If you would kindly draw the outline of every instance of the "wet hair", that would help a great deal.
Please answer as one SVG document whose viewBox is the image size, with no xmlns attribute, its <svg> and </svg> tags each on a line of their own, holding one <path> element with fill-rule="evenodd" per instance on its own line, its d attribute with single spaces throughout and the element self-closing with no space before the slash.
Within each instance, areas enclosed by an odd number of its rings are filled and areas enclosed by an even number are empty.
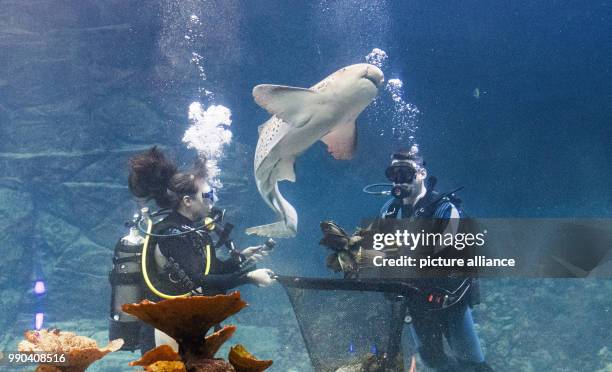
<svg viewBox="0 0 612 372">
<path fill-rule="evenodd" d="M 410 161 L 417 165 L 419 168 L 423 168 L 425 166 L 425 162 L 419 152 L 413 148 L 414 149 L 401 149 L 393 153 L 391 157 L 392 161 Z"/>
<path fill-rule="evenodd" d="M 206 159 L 197 159 L 192 169 L 187 171 L 179 171 L 176 165 L 170 160 L 155 146 L 145 152 L 136 155 L 129 159 L 129 173 L 128 180 L 129 188 L 134 196 L 148 200 L 154 199 L 157 205 L 161 208 L 169 208 L 174 209 L 178 208 L 181 199 L 186 195 L 194 195 L 197 191 L 197 187 L 196 180 L 207 178 Z"/>
</svg>

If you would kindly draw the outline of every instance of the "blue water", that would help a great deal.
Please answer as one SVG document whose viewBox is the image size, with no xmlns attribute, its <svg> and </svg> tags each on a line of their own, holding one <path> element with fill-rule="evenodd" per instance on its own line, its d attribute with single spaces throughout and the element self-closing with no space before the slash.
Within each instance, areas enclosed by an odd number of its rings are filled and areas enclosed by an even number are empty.
<svg viewBox="0 0 612 372">
<path fill-rule="evenodd" d="M 235 239 L 242 247 L 262 241 L 242 234 L 246 227 L 272 222 L 275 218 L 258 193 L 251 173 L 258 126 L 270 116 L 252 100 L 251 88 L 262 83 L 309 87 L 343 66 L 365 62 L 365 56 L 377 47 L 389 55 L 382 68 L 387 78 L 403 81 L 402 99 L 420 112 L 409 118 L 400 116 L 387 90 L 358 119 L 358 151 L 351 161 L 334 161 L 319 142 L 296 161 L 297 183 L 282 183 L 281 193 L 297 208 L 299 219 L 297 238 L 282 241 L 265 265 L 280 274 L 332 277 L 324 264 L 327 253 L 319 244 L 319 222 L 330 218 L 351 231 L 364 219 L 374 215 L 385 200 L 360 192 L 364 185 L 384 181 L 384 171 L 392 151 L 417 144 L 441 192 L 463 186 L 461 194 L 467 214 L 478 217 L 612 217 L 612 89 L 611 3 L 606 1 L 455 1 L 440 3 L 408 1 L 221 1 L 151 2 L 3 2 L 0 20 L 0 71 L 0 148 L 4 181 L 23 178 L 18 184 L 32 200 L 31 229 L 16 230 L 4 244 L 40 249 L 44 258 L 64 255 L 64 241 L 32 244 L 32 230 L 40 237 L 40 215 L 48 212 L 65 219 L 102 248 L 94 258 L 83 256 L 83 266 L 106 259 L 110 270 L 111 247 L 124 232 L 123 223 L 137 208 L 125 187 L 127 152 L 92 154 L 66 160 L 52 158 L 49 163 L 19 160 L 14 154 L 45 152 L 111 151 L 122 146 L 162 145 L 185 166 L 196 156 L 181 143 L 190 102 L 226 105 L 232 112 L 233 145 L 228 148 L 221 175 L 247 174 L 246 181 L 221 190 L 219 206 L 227 208 L 229 220 L 236 225 Z M 612 364 L 610 329 L 612 301 L 610 281 L 491 281 L 484 283 L 484 307 L 474 312 L 492 365 L 503 370 L 596 370 Z M 288 303 L 279 287 L 267 290 L 245 287 L 242 292 L 252 305 L 238 323 L 275 331 L 272 351 L 262 356 L 279 361 L 272 370 L 287 370 L 292 364 L 288 348 L 305 361 L 305 354 Z M 69 281 L 51 267 L 43 269 L 51 284 L 49 322 L 105 321 L 108 291 L 104 270 Z M 110 182 L 114 187 L 67 193 L 64 182 Z M 3 280 L 5 294 L 25 293 L 31 279 L 26 272 L 14 286 Z M 543 299 L 561 298 L 557 304 L 510 298 L 517 291 L 528 298 L 530 288 L 538 288 Z M 22 330 L 17 326 L 3 337 L 3 349 L 13 350 Z M 97 298 L 79 284 L 84 280 L 97 280 L 105 295 Z M 32 267 L 32 254 L 9 261 L 12 267 Z M 15 317 L 28 319 L 32 303 L 24 298 Z M 86 332 L 103 340 L 104 329 L 91 326 Z M 114 100 L 127 103 L 103 112 L 99 108 Z M 56 233 L 66 240 L 75 239 L 75 233 L 60 229 Z M 70 291 L 69 305 L 52 295 Z M 106 167 L 88 168 L 90 160 L 102 160 Z M 190 61 L 194 52 L 204 57 L 197 66 Z M 20 208 L 6 203 L 5 216 Z M 83 307 L 76 306 L 73 299 L 83 298 Z M 541 339 L 528 331 L 539 328 Z M 500 328 L 512 322 L 515 331 Z M 533 351 L 548 347 L 543 356 Z M 138 104 L 150 110 L 146 117 Z M 556 321 L 545 325 L 554 314 Z"/>
<path fill-rule="evenodd" d="M 404 99 L 420 108 L 415 138 L 427 162 L 429 173 L 438 176 L 441 191 L 465 186 L 461 193 L 466 210 L 475 217 L 535 217 L 610 216 L 612 203 L 609 191 L 612 173 L 606 161 L 611 158 L 610 133 L 610 85 L 612 78 L 608 64 L 612 52 L 605 29 L 610 22 L 605 3 L 575 4 L 552 2 L 531 3 L 465 2 L 440 6 L 422 3 L 386 4 L 381 2 L 376 5 L 318 4 L 296 12 L 292 6 L 258 5 L 241 34 L 240 88 L 225 99 L 234 110 L 236 139 L 249 144 L 256 135 L 256 127 L 269 116 L 247 99 L 250 88 L 259 83 L 277 83 L 298 86 L 309 86 L 340 66 L 363 61 L 363 56 L 376 46 L 389 54 L 388 67 L 383 69 L 387 78 L 400 78 L 404 83 Z M 318 222 L 325 218 L 334 219 L 346 226 L 355 226 L 365 214 L 377 211 L 383 200 L 358 192 L 367 183 L 384 182 L 384 171 L 392 151 L 413 143 L 389 134 L 394 125 L 389 116 L 394 107 L 388 96 L 382 96 L 377 107 L 371 107 L 358 119 L 359 151 L 351 162 L 338 162 L 330 159 L 322 145 L 317 145 L 297 160 L 297 184 L 283 185 L 283 192 L 298 208 L 300 222 L 298 239 L 318 234 Z M 295 260 L 313 258 L 310 249 L 303 253 L 291 253 Z M 476 87 L 485 92 L 476 100 L 471 94 Z M 298 17 L 304 11 L 309 17 Z"/>
</svg>

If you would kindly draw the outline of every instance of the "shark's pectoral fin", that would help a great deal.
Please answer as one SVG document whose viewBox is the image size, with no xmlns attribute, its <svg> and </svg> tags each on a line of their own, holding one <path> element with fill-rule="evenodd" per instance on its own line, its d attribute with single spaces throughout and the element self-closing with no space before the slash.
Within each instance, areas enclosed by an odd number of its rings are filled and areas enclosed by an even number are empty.
<svg viewBox="0 0 612 372">
<path fill-rule="evenodd" d="M 337 126 L 331 131 L 320 139 L 328 146 L 328 150 L 335 159 L 346 160 L 353 158 L 357 143 L 357 134 L 355 126 L 355 121 L 350 121 Z"/>
<path fill-rule="evenodd" d="M 313 114 L 317 110 L 317 106 L 322 104 L 322 101 L 317 93 L 309 89 L 278 85 L 262 84 L 254 87 L 253 92 L 253 96 L 257 104 L 268 111 L 270 114 L 275 115 L 292 126 L 300 127 L 309 121 Z"/>
<path fill-rule="evenodd" d="M 246 229 L 246 234 L 249 235 L 253 235 L 253 234 L 264 237 L 288 238 L 295 237 L 296 231 L 291 229 L 282 221 L 274 223 L 252 227 Z"/>
<path fill-rule="evenodd" d="M 295 167 L 295 160 L 294 156 L 289 158 L 281 159 L 277 165 L 278 169 L 278 174 L 277 178 L 279 181 L 286 180 L 292 182 L 296 182 Z"/>
</svg>

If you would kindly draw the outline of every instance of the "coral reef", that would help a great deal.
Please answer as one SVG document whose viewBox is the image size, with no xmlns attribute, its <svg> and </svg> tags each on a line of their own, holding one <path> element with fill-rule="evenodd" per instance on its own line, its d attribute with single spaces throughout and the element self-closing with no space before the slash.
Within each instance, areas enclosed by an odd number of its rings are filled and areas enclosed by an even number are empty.
<svg viewBox="0 0 612 372">
<path fill-rule="evenodd" d="M 233 365 L 237 372 L 259 372 L 264 370 L 271 366 L 272 361 L 268 360 L 258 360 L 245 349 L 242 345 L 238 344 L 231 348 L 228 359 L 232 365 Z"/>
<path fill-rule="evenodd" d="M 51 353 L 59 356 L 64 355 L 66 359 L 57 362 L 47 363 L 41 363 L 36 371 L 51 371 L 74 372 L 85 371 L 91 364 L 105 356 L 107 354 L 119 350 L 123 344 L 123 339 L 112 340 L 106 347 L 99 348 L 95 340 L 87 337 L 77 335 L 71 332 L 63 332 L 58 329 L 48 329 L 50 330 L 32 331 L 26 331 L 24 335 L 25 339 L 19 343 L 18 348 L 19 352 L 24 353 Z"/>
<path fill-rule="evenodd" d="M 215 355 L 219 349 L 233 334 L 236 330 L 236 326 L 225 326 L 219 330 L 207 336 L 209 329 L 220 323 L 228 317 L 238 312 L 248 305 L 240 297 L 239 291 L 228 295 L 184 297 L 165 300 L 157 303 L 145 300 L 137 304 L 126 304 L 122 306 L 123 311 L 137 317 L 176 340 L 179 345 L 178 353 L 166 345 L 162 345 L 148 352 L 140 359 L 129 364 L 133 366 L 145 366 L 145 371 L 234 372 L 259 372 L 265 370 L 273 363 L 269 360 L 262 361 L 255 358 L 240 344 L 231 349 L 229 357 L 229 363 L 221 359 L 216 359 Z"/>
<path fill-rule="evenodd" d="M 135 361 L 129 363 L 130 366 L 147 366 L 159 361 L 165 361 L 169 362 L 174 361 L 180 361 L 180 356 L 168 345 L 162 345 L 147 352 L 139 359 Z"/>
</svg>

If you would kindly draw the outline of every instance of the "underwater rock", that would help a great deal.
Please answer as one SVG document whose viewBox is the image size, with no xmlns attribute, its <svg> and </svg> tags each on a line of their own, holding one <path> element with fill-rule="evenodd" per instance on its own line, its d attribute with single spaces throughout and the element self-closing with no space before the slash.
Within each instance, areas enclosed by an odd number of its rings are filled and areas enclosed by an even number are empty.
<svg viewBox="0 0 612 372">
<path fill-rule="evenodd" d="M 46 246 L 45 254 L 52 257 L 57 257 L 63 252 L 65 248 L 77 240 L 80 234 L 80 229 L 73 224 L 69 223 L 63 219 L 51 213 L 42 211 L 36 214 L 35 228 L 39 235 L 41 240 Z"/>
<path fill-rule="evenodd" d="M 29 193 L 23 191 L 6 188 L 0 188 L 0 231 L 4 232 L 14 224 L 18 223 L 22 219 L 27 217 L 33 211 L 33 204 L 31 196 Z"/>
<path fill-rule="evenodd" d="M 96 244 L 83 235 L 79 235 L 75 240 L 64 246 L 60 253 L 55 254 L 44 252 L 41 264 L 49 288 L 54 288 L 54 295 L 46 297 L 46 312 L 51 313 L 62 314 L 68 310 L 73 317 L 84 318 L 104 316 L 104 309 L 99 306 L 99 297 L 108 298 L 111 289 L 107 286 L 99 285 L 107 281 L 108 267 L 99 263 L 109 262 L 111 257 L 107 247 Z M 96 295 L 92 296 L 83 294 L 91 293 L 94 287 Z"/>
<path fill-rule="evenodd" d="M 107 128 L 110 133 L 112 131 L 115 142 L 117 137 L 121 140 L 128 143 L 150 143 L 166 137 L 170 133 L 165 133 L 164 128 L 168 128 L 164 124 L 164 119 L 148 104 L 139 100 L 130 97 L 118 96 L 106 100 L 93 112 L 94 118 L 100 125 Z"/>
<path fill-rule="evenodd" d="M 3 145 L 2 152 L 28 153 L 33 152 L 37 153 L 46 152 L 73 151 L 76 149 L 80 149 L 84 150 L 95 146 L 97 139 L 82 135 L 82 132 L 73 129 L 80 126 L 89 120 L 87 113 L 78 111 L 74 113 L 69 111 L 61 112 L 62 107 L 57 107 L 57 113 L 49 117 L 41 116 L 42 114 L 30 119 L 37 110 L 33 109 L 21 114 L 27 117 L 17 117 L 11 121 L 11 125 L 6 125 L 3 130 L 5 136 L 6 145 Z"/>
<path fill-rule="evenodd" d="M 76 372 L 84 371 L 93 363 L 107 354 L 119 350 L 123 344 L 123 339 L 112 340 L 106 347 L 99 348 L 95 340 L 87 337 L 77 335 L 71 332 L 64 332 L 57 329 L 48 329 L 50 330 L 32 331 L 26 331 L 24 334 L 25 340 L 21 341 L 18 346 L 18 351 L 22 353 L 51 353 L 61 355 L 65 355 L 65 361 L 59 361 L 59 363 L 41 363 L 38 371 L 53 371 Z"/>
<path fill-rule="evenodd" d="M 0 186 L 0 255 L 2 259 L 2 271 L 0 271 L 0 285 L 3 294 L 0 303 L 0 329 L 4 331 L 13 325 L 20 304 L 23 300 L 23 294 L 27 291 L 31 274 L 30 270 L 24 270 L 24 262 L 28 263 L 31 258 L 31 247 L 28 240 L 23 238 L 31 235 L 32 227 L 33 203 L 31 194 L 17 187 L 5 188 Z"/>
<path fill-rule="evenodd" d="M 141 140 L 139 129 L 162 134 L 156 140 L 167 144 L 173 140 L 163 134 L 167 128 L 167 114 L 151 103 L 150 97 L 164 89 L 149 79 L 149 67 L 156 62 L 149 58 L 157 49 L 157 29 L 159 18 L 156 5 L 143 7 L 135 3 L 114 0 L 77 6 L 42 0 L 37 2 L 19 1 L 3 3 L 0 15 L 0 45 L 2 49 L 2 68 L 0 72 L 0 172 L 3 179 L 0 186 L 0 254 L 4 258 L 0 280 L 3 296 L 0 306 L 0 341 L 10 345 L 17 344 L 24 326 L 15 326 L 16 315 L 32 311 L 25 302 L 30 295 L 33 245 L 43 240 L 42 264 L 49 293 L 45 300 L 44 314 L 58 320 L 66 316 L 96 319 L 107 312 L 107 276 L 90 275 L 91 271 L 101 273 L 109 267 L 113 244 L 124 233 L 113 235 L 111 223 L 122 227 L 129 201 L 127 189 L 110 189 L 106 187 L 66 186 L 63 182 L 120 182 L 125 186 L 127 169 L 125 163 L 129 155 L 150 146 L 130 144 Z M 116 113 L 123 120 L 108 122 L 95 115 L 97 110 L 120 96 L 128 102 L 122 108 L 132 111 Z M 82 235 L 98 244 L 67 250 L 68 245 Z M 132 131 L 137 135 L 135 140 L 118 141 L 117 137 Z M 81 254 L 88 261 L 76 272 Z M 5 188 L 5 180 L 15 180 L 15 185 Z M 54 224 L 43 230 L 40 224 L 48 222 Z M 103 227 L 99 221 L 110 218 Z M 181 108 L 184 119 L 185 104 Z M 176 133 L 177 144 L 181 133 Z"/>
<path fill-rule="evenodd" d="M 124 206 L 129 199 L 129 194 L 127 190 L 121 189 L 110 189 L 103 187 L 74 187 L 63 183 L 62 186 L 57 188 L 58 193 L 55 210 L 56 214 L 70 223 L 77 225 L 83 229 L 88 230 L 95 227 L 99 224 L 101 219 L 113 214 L 116 210 L 123 210 Z M 120 225 L 125 221 L 115 221 Z"/>
<path fill-rule="evenodd" d="M 360 357 L 358 361 L 348 365 L 342 366 L 335 370 L 335 372 L 381 372 L 388 371 L 389 366 L 385 367 L 385 359 L 371 353 L 367 353 Z M 408 372 L 417 372 L 416 367 L 416 360 L 413 355 L 412 363 Z M 398 366 L 403 365 L 398 361 Z"/>
</svg>

